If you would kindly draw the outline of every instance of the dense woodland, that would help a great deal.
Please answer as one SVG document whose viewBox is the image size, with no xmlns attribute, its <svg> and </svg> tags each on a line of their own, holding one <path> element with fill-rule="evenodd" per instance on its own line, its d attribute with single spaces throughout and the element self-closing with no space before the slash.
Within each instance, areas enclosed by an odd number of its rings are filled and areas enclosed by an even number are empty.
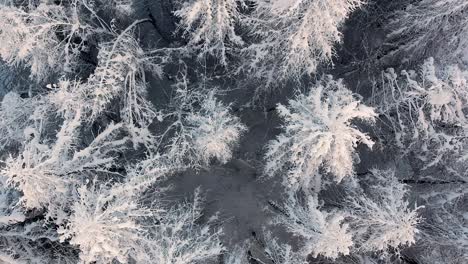
<svg viewBox="0 0 468 264">
<path fill-rule="evenodd" d="M 270 264 L 351 263 L 468 264 L 468 80 L 468 0 L 41 0 L 0 0 L 0 263 L 38 263 Z"/>
</svg>

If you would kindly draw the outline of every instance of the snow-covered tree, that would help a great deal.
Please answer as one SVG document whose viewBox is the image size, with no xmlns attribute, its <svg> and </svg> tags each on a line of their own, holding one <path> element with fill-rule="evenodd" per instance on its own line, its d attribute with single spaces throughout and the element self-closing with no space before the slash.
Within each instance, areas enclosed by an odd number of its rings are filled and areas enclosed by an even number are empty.
<svg viewBox="0 0 468 264">
<path fill-rule="evenodd" d="M 220 239 L 222 233 L 222 229 L 216 226 L 217 215 L 211 217 L 202 224 L 198 223 L 203 215 L 203 198 L 200 194 L 200 189 L 196 189 L 193 202 L 186 202 L 172 207 L 165 212 L 161 213 L 160 218 L 150 230 L 148 240 L 150 240 L 145 251 L 148 255 L 147 261 L 156 263 L 187 264 L 194 264 L 211 263 L 208 261 L 215 261 L 225 250 Z"/>
<path fill-rule="evenodd" d="M 371 185 L 366 194 L 352 196 L 348 207 L 351 215 L 350 228 L 353 234 L 353 239 L 356 244 L 357 250 L 365 252 L 370 251 L 375 251 L 384 252 L 389 249 L 397 250 L 402 247 L 409 246 L 416 242 L 416 236 L 419 231 L 417 226 L 421 220 L 418 211 L 419 207 L 410 207 L 408 199 L 408 186 L 398 181 L 393 171 L 389 170 L 373 170 L 372 173 L 374 180 L 365 182 Z"/>
<path fill-rule="evenodd" d="M 285 168 L 290 168 L 287 172 L 287 182 L 296 188 L 303 186 L 307 187 L 317 179 L 318 168 L 322 168 L 327 172 L 333 174 L 336 182 L 340 182 L 344 177 L 353 175 L 353 164 L 356 160 L 354 152 L 359 142 L 371 148 L 374 143 L 367 134 L 363 133 L 351 122 L 355 120 L 360 120 L 373 122 L 376 116 L 374 109 L 361 103 L 358 97 L 345 87 L 341 80 L 336 81 L 328 77 L 312 88 L 308 94 L 299 94 L 295 99 L 289 100 L 289 106 L 278 105 L 278 112 L 285 122 L 282 126 L 284 131 L 274 140 L 269 143 L 266 156 L 265 174 L 271 175 L 284 171 Z"/>
<path fill-rule="evenodd" d="M 155 182 L 155 168 L 139 170 L 140 174 L 131 174 L 130 178 L 114 185 L 110 183 L 98 185 L 96 180 L 78 188 L 78 198 L 71 207 L 72 213 L 67 220 L 67 224 L 58 230 L 61 241 L 66 241 L 80 248 L 80 258 L 83 263 L 108 263 L 116 260 L 123 264 L 131 260 L 141 263 L 149 262 L 185 264 L 200 263 L 218 257 L 224 250 L 224 246 L 219 242 L 222 231 L 214 226 L 216 217 L 211 218 L 207 223 L 200 224 L 199 219 L 203 214 L 203 199 L 198 188 L 192 203 L 187 202 L 167 208 L 156 201 L 152 201 L 147 206 L 143 205 L 141 198 L 143 193 L 149 186 L 147 181 L 142 185 L 143 174 L 150 173 L 143 179 Z M 161 165 L 158 175 L 164 175 L 168 170 Z M 153 195 L 153 199 L 158 197 Z"/>
<path fill-rule="evenodd" d="M 342 35 L 339 29 L 351 12 L 362 5 L 363 1 L 359 0 L 275 0 L 271 1 L 257 0 L 253 17 L 247 17 L 244 22 L 256 41 L 244 48 L 242 53 L 249 58 L 241 66 L 240 70 L 245 71 L 254 76 L 261 79 L 266 79 L 266 86 L 271 86 L 279 79 L 298 78 L 306 74 L 313 74 L 321 63 L 331 61 L 335 44 L 341 41 Z"/>
<path fill-rule="evenodd" d="M 439 68 L 434 65 L 434 60 L 430 57 L 421 67 L 418 72 L 412 71 L 402 71 L 399 76 L 392 68 L 383 73 L 382 88 L 374 94 L 379 112 L 385 117 L 394 132 L 396 144 L 405 153 L 416 153 L 421 160 L 425 161 L 425 167 L 435 165 L 446 160 L 447 154 L 460 156 L 465 144 L 465 131 L 468 125 L 465 113 L 468 105 L 468 72 L 462 70 L 455 65 L 443 68 Z M 448 158 L 453 160 L 453 155 Z"/>
<path fill-rule="evenodd" d="M 195 147 L 199 152 L 202 164 L 208 164 L 210 160 L 215 159 L 223 163 L 228 162 L 232 157 L 232 153 L 233 149 L 239 140 L 242 133 L 247 129 L 240 121 L 239 117 L 233 116 L 230 112 L 232 108 L 224 106 L 223 103 L 215 98 L 215 91 L 209 93 L 200 103 L 200 108 L 199 112 L 189 112 L 186 117 L 186 121 L 189 126 L 194 127 L 192 140 Z"/>
<path fill-rule="evenodd" d="M 300 252 L 304 258 L 311 253 L 315 257 L 319 255 L 334 259 L 341 255 L 348 255 L 353 244 L 351 231 L 348 226 L 344 221 L 345 215 L 338 212 L 328 212 L 319 209 L 318 203 L 313 196 L 309 196 L 303 204 L 294 196 L 290 195 L 286 203 L 281 208 L 281 212 L 274 221 L 274 223 L 282 225 L 295 236 L 298 236 L 302 241 Z"/>
<path fill-rule="evenodd" d="M 197 90 L 189 91 L 185 78 L 176 85 L 176 94 L 173 100 L 174 107 L 173 111 L 165 114 L 163 118 L 173 121 L 162 135 L 161 139 L 164 145 L 164 139 L 167 143 L 163 146 L 167 154 L 174 163 L 186 166 L 198 167 L 207 165 L 213 160 L 217 160 L 224 164 L 232 158 L 232 152 L 241 135 L 247 128 L 241 123 L 239 118 L 230 113 L 231 109 L 216 98 L 216 89 L 211 91 Z"/>
<path fill-rule="evenodd" d="M 455 61 L 463 61 L 468 64 L 468 18 L 466 14 L 468 11 L 468 3 L 464 0 L 423 0 L 409 4 L 404 8 L 394 14 L 394 19 L 389 25 L 391 32 L 388 37 L 388 42 L 392 45 L 393 51 L 388 55 L 393 56 L 397 53 L 404 53 L 405 56 L 415 59 L 423 59 L 429 56 L 434 56 L 441 60 L 451 63 Z"/>
<path fill-rule="evenodd" d="M 25 146 L 23 152 L 18 157 L 6 159 L 6 167 L 2 169 L 2 174 L 8 178 L 8 183 L 22 192 L 21 203 L 27 208 L 43 208 L 54 201 L 67 192 L 67 180 L 58 176 L 56 171 L 53 170 L 53 166 L 49 166 L 47 159 L 52 155 L 50 147 L 41 143 L 38 134 L 34 131 L 26 130 L 29 142 Z"/>
<path fill-rule="evenodd" d="M 71 208 L 73 212 L 69 218 L 65 228 L 58 229 L 62 241 L 68 240 L 71 245 L 79 246 L 80 252 L 80 258 L 83 263 L 109 263 L 116 259 L 121 263 L 127 263 L 134 254 L 141 254 L 138 248 L 140 241 L 145 236 L 143 228 L 137 222 L 139 218 L 147 217 L 152 215 L 150 210 L 141 207 L 133 197 L 128 195 L 114 195 L 112 187 L 102 186 L 97 186 L 94 181 L 89 188 L 85 184 L 78 189 L 78 200 L 73 204 Z"/>
<path fill-rule="evenodd" d="M 68 6 L 45 3 L 41 3 L 35 8 L 26 9 L 14 6 L 2 5 L 0 9 L 0 24 L 4 26 L 0 32 L 0 40 L 3 44 L 0 48 L 0 57 L 8 64 L 14 66 L 20 66 L 25 65 L 30 68 L 31 76 L 40 80 L 47 78 L 51 72 L 61 72 L 63 68 L 66 72 L 70 72 L 76 62 L 78 57 L 83 49 L 88 37 L 94 29 L 81 19 L 86 17 L 81 15 L 79 11 L 81 5 L 80 1 L 72 0 Z"/>
<path fill-rule="evenodd" d="M 189 1 L 182 1 L 180 9 L 173 13 L 180 18 L 179 25 L 179 29 L 183 32 L 183 36 L 188 39 L 187 46 L 193 48 L 199 52 L 198 57 L 203 58 L 208 55 L 216 57 L 222 65 L 227 65 L 227 54 L 232 53 L 232 46 L 238 46 L 243 44 L 241 37 L 235 31 L 235 27 L 240 15 L 238 9 L 242 4 L 244 0 L 191 0 Z"/>
<path fill-rule="evenodd" d="M 98 65 L 93 73 L 86 82 L 84 90 L 88 92 L 92 102 L 91 106 L 92 117 L 97 117 L 112 107 L 112 103 L 117 103 L 120 113 L 120 117 L 126 125 L 127 129 L 130 134 L 135 146 L 139 144 L 149 145 L 152 141 L 152 136 L 148 129 L 148 127 L 156 116 L 156 112 L 151 102 L 147 101 L 146 76 L 147 71 L 158 74 L 162 73 L 158 64 L 153 63 L 148 55 L 143 51 L 138 42 L 132 35 L 135 26 L 143 21 L 136 21 L 119 34 L 115 34 L 115 38 L 108 42 L 101 44 L 98 59 Z"/>
</svg>

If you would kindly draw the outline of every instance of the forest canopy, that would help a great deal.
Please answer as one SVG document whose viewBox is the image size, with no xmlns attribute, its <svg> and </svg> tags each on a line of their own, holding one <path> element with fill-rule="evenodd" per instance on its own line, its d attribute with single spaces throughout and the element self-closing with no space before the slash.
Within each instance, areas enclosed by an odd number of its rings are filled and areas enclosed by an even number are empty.
<svg viewBox="0 0 468 264">
<path fill-rule="evenodd" d="M 468 264 L 468 105 L 468 1 L 462 0 L 143 0 L 0 0 L 0 263 L 38 263 L 272 264 L 351 263 Z"/>
</svg>

